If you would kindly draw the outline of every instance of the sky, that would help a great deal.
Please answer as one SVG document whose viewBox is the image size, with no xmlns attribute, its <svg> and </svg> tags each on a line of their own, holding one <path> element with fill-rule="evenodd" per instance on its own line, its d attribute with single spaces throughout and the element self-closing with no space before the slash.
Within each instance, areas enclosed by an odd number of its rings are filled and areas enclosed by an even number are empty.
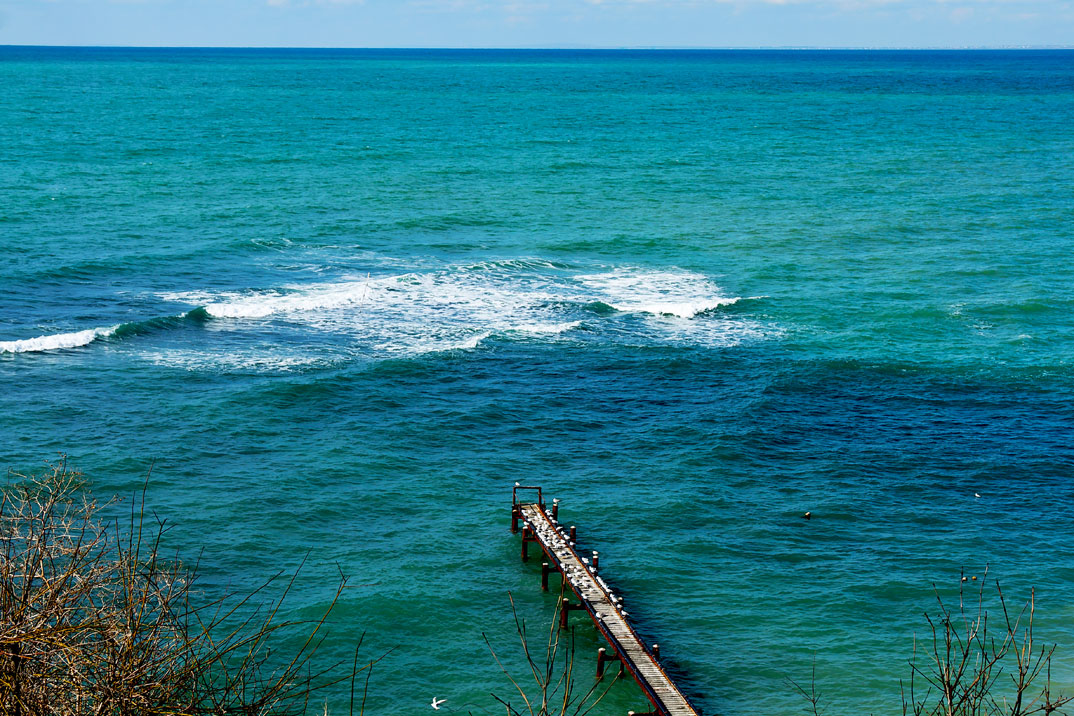
<svg viewBox="0 0 1074 716">
<path fill-rule="evenodd" d="M 0 44 L 151 46 L 326 47 L 546 47 L 550 48 L 683 47 L 1004 47 L 1074 46 L 1074 0 L 0 0 Z"/>
</svg>

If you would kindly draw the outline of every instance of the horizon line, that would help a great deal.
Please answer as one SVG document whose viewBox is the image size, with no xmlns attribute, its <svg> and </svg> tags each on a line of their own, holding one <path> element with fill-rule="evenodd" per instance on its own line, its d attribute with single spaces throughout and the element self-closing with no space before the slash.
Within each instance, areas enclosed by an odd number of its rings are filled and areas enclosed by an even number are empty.
<svg viewBox="0 0 1074 716">
<path fill-rule="evenodd" d="M 0 43 L 0 48 L 109 49 L 154 50 L 262 50 L 395 51 L 643 51 L 878 51 L 1015 51 L 1074 50 L 1074 45 L 977 45 L 955 46 L 951 45 L 919 46 L 789 45 L 724 46 L 656 45 L 591 46 L 587 45 L 513 46 L 330 46 L 304 45 L 187 45 L 39 44 Z"/>
</svg>

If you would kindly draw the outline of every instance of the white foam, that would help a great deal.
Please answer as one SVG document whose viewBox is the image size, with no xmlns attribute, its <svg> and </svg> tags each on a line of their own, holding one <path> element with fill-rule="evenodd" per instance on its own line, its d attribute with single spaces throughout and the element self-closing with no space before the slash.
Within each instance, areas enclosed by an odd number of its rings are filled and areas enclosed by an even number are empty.
<svg viewBox="0 0 1074 716">
<path fill-rule="evenodd" d="M 270 290 L 240 292 L 169 294 L 170 300 L 198 299 L 210 316 L 228 320 L 212 326 L 225 330 L 244 330 L 249 322 L 275 321 L 353 337 L 352 350 L 369 355 L 411 354 L 474 349 L 491 335 L 539 340 L 589 340 L 602 337 L 618 343 L 687 342 L 727 346 L 762 335 L 764 328 L 741 317 L 701 315 L 710 310 L 738 302 L 740 298 L 727 296 L 705 275 L 676 269 L 655 270 L 625 266 L 598 273 L 581 273 L 541 260 L 514 260 L 452 266 L 371 277 L 360 275 L 329 283 L 286 286 Z M 595 302 L 611 305 L 622 314 L 633 314 L 644 319 L 624 321 L 621 315 L 597 316 L 589 309 Z M 584 321 L 590 330 L 571 336 Z"/>
<path fill-rule="evenodd" d="M 610 272 L 580 276 L 577 280 L 604 296 L 604 302 L 619 311 L 676 316 L 682 318 L 692 318 L 701 313 L 738 302 L 741 298 L 721 296 L 719 288 L 703 275 L 688 271 L 649 271 L 633 268 L 620 268 Z"/>
<path fill-rule="evenodd" d="M 548 324 L 533 324 L 516 326 L 513 330 L 520 332 L 541 335 L 551 335 L 564 333 L 578 327 L 582 324 L 582 320 L 576 320 L 567 322 Z"/>
<path fill-rule="evenodd" d="M 627 306 L 611 304 L 618 310 L 636 311 L 656 315 L 669 315 L 684 318 L 691 318 L 707 311 L 728 305 L 732 305 L 741 299 L 735 298 L 727 298 L 708 301 L 673 303 L 669 302 L 661 303 L 640 303 Z"/>
<path fill-rule="evenodd" d="M 368 299 L 371 287 L 368 283 L 356 282 L 320 285 L 309 290 L 298 290 L 286 293 L 274 292 L 220 302 L 213 302 L 206 305 L 205 309 L 212 317 L 239 318 L 262 318 L 275 314 L 287 314 L 337 308 L 360 302 Z"/>
<path fill-rule="evenodd" d="M 473 350 L 486 339 L 492 335 L 492 331 L 486 331 L 471 337 L 458 343 L 458 344 L 443 350 Z"/>
<path fill-rule="evenodd" d="M 207 351 L 186 349 L 172 349 L 142 353 L 143 358 L 158 366 L 194 371 L 210 370 L 225 373 L 241 372 L 246 373 L 287 373 L 329 364 L 329 360 L 322 356 L 300 355 L 290 355 L 264 348 L 232 352 Z"/>
<path fill-rule="evenodd" d="M 432 334 L 423 336 L 417 335 L 401 340 L 399 336 L 392 336 L 390 340 L 382 342 L 374 346 L 374 352 L 403 355 L 419 355 L 446 352 L 474 350 L 486 339 L 493 335 L 492 331 L 475 332 L 462 332 L 456 335 L 440 335 Z"/>
<path fill-rule="evenodd" d="M 200 305 L 219 299 L 219 295 L 206 291 L 183 291 L 181 292 L 160 292 L 156 294 L 158 298 L 167 301 Z M 231 294 L 236 296 L 239 294 Z"/>
<path fill-rule="evenodd" d="M 0 353 L 13 353 L 36 352 L 75 348 L 87 345 L 98 338 L 110 336 L 120 327 L 116 325 L 105 328 L 96 328 L 75 332 L 42 336 L 34 338 L 12 341 L 0 341 Z"/>
</svg>

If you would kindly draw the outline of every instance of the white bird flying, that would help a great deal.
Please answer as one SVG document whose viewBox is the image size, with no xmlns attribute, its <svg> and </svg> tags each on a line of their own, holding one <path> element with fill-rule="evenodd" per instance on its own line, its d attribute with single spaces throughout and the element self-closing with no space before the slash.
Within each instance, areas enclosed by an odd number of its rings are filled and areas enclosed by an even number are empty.
<svg viewBox="0 0 1074 716">
<path fill-rule="evenodd" d="M 432 701 L 431 705 L 434 710 L 440 710 L 440 704 L 444 703 L 447 699 L 438 699 L 434 697 Z"/>
</svg>

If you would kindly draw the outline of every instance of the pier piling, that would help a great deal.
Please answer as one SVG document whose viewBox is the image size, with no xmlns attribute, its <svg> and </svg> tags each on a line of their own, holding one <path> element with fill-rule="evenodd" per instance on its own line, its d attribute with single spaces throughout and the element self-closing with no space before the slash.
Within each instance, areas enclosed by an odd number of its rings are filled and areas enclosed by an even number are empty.
<svg viewBox="0 0 1074 716">
<path fill-rule="evenodd" d="M 615 661 L 620 662 L 620 676 L 622 673 L 622 668 L 621 659 L 618 653 L 614 652 L 609 655 L 604 647 L 598 649 L 597 655 L 596 676 L 597 679 L 602 679 L 605 672 L 605 666 L 608 662 Z"/>
<path fill-rule="evenodd" d="M 527 527 L 523 527 L 522 531 L 521 552 L 521 560 L 525 562 L 529 560 L 528 551 L 528 545 L 532 538 L 532 534 Z"/>
<path fill-rule="evenodd" d="M 570 602 L 569 598 L 564 597 L 561 603 L 560 610 L 560 628 L 566 630 L 568 626 L 569 613 L 572 611 L 585 610 L 585 606 L 581 604 L 574 604 Z"/>
</svg>

